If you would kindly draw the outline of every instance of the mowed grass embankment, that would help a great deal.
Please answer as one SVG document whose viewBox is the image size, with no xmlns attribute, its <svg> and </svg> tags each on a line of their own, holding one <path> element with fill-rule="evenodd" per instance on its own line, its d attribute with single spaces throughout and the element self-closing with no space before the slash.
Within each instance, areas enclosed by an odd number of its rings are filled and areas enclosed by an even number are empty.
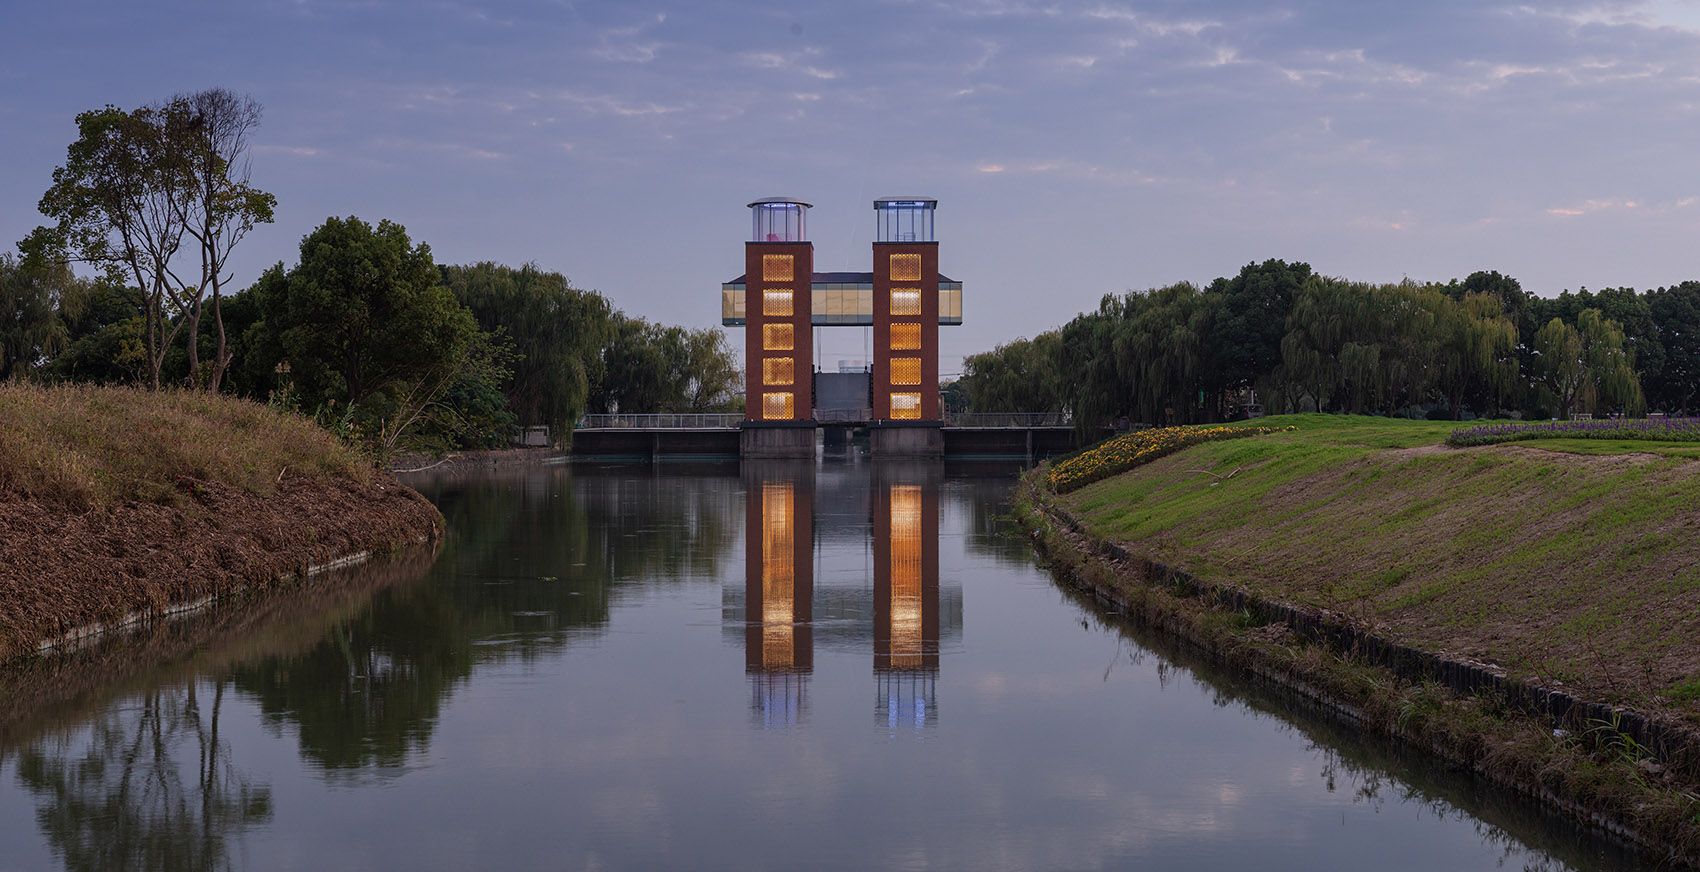
<svg viewBox="0 0 1700 872">
<path fill-rule="evenodd" d="M 0 383 L 0 497 L 31 499 L 75 509 L 105 508 L 127 501 L 180 504 L 193 482 L 217 482 L 257 495 L 270 495 L 283 474 L 371 480 L 372 462 L 355 449 L 341 444 L 311 421 L 228 396 L 188 391 L 151 392 L 128 388 L 73 385 L 48 387 L 23 383 Z"/>
<path fill-rule="evenodd" d="M 1628 440 L 1551 439 L 1455 450 L 1441 444 L 1456 423 L 1305 414 L 1267 418 L 1251 424 L 1296 429 L 1249 438 L 1203 443 L 1055 498 L 1092 533 L 1213 582 L 1237 585 L 1266 598 L 1328 609 L 1408 645 L 1500 667 L 1512 677 L 1561 688 L 1586 698 L 1670 713 L 1700 724 L 1700 462 L 1696 445 Z"/>
</svg>

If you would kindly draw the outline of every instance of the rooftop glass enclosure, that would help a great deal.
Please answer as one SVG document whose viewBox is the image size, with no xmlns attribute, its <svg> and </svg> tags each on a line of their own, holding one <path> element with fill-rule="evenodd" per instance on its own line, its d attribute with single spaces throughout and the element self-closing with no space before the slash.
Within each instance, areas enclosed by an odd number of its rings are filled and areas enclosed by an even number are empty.
<svg viewBox="0 0 1700 872">
<path fill-rule="evenodd" d="M 747 205 L 752 211 L 752 230 L 750 241 L 755 242 L 807 242 L 806 213 L 811 204 L 788 198 L 775 197 L 758 200 Z"/>
<path fill-rule="evenodd" d="M 935 242 L 934 229 L 934 213 L 937 203 L 936 199 L 924 198 L 882 198 L 874 201 L 876 216 L 876 242 Z"/>
</svg>

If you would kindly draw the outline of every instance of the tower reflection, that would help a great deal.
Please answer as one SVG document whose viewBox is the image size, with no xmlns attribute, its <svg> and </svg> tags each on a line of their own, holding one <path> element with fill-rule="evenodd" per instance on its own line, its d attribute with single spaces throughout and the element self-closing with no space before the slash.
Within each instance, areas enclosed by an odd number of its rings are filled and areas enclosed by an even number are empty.
<svg viewBox="0 0 1700 872">
<path fill-rule="evenodd" d="M 808 721 L 816 647 L 832 655 L 866 656 L 872 641 L 876 721 L 891 730 L 928 728 L 937 724 L 941 639 L 960 639 L 962 624 L 961 588 L 941 586 L 939 539 L 943 470 L 937 462 L 825 463 L 771 461 L 745 462 L 746 562 L 741 593 L 728 589 L 723 613 L 730 639 L 741 635 L 754 725 L 763 728 L 788 728 Z"/>
<path fill-rule="evenodd" d="M 792 726 L 807 718 L 807 681 L 813 667 L 812 629 L 814 524 L 814 464 L 767 463 L 746 467 L 746 586 L 744 611 L 746 672 L 750 680 L 752 712 L 762 727 Z"/>
<path fill-rule="evenodd" d="M 906 725 L 918 728 L 935 725 L 938 717 L 936 692 L 939 667 L 940 610 L 939 563 L 939 465 L 923 463 L 907 464 L 886 462 L 873 467 L 874 664 L 877 691 L 875 716 L 890 728 Z"/>
</svg>

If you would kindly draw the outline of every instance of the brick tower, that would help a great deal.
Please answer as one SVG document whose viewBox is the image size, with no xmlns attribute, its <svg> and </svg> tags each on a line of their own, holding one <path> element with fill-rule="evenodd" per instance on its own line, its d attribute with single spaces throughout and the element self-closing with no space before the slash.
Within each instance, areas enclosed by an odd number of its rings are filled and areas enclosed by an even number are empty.
<svg viewBox="0 0 1700 872">
<path fill-rule="evenodd" d="M 768 198 L 748 204 L 752 212 L 752 236 L 746 247 L 746 398 L 745 417 L 747 421 L 809 421 L 813 420 L 812 371 L 811 279 L 813 272 L 813 247 L 806 237 L 806 217 L 810 204 L 788 198 Z"/>
</svg>

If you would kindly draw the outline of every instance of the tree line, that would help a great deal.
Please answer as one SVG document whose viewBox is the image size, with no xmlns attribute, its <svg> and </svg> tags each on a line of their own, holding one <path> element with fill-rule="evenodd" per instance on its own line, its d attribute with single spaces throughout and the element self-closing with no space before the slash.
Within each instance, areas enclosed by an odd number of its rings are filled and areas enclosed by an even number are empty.
<svg viewBox="0 0 1700 872">
<path fill-rule="evenodd" d="M 735 411 L 742 407 L 741 371 L 721 331 L 654 324 L 619 312 L 599 293 L 576 288 L 560 273 L 490 263 L 442 265 L 398 223 L 332 217 L 302 239 L 296 265 L 277 263 L 246 288 L 230 293 L 229 253 L 256 225 L 272 222 L 276 198 L 250 184 L 248 135 L 259 125 L 260 106 L 249 98 L 216 88 L 127 111 L 110 106 L 77 116 L 78 135 L 38 207 L 50 222 L 19 243 L 17 254 L 0 252 L 0 378 L 130 384 L 229 392 L 312 414 L 340 432 L 378 447 L 495 447 L 511 444 L 523 427 L 546 426 L 560 439 L 584 412 Z"/>
<path fill-rule="evenodd" d="M 1257 405 L 1267 412 L 1316 411 L 1382 415 L 1570 417 L 1575 414 L 1693 413 L 1700 410 L 1700 281 L 1640 293 L 1631 288 L 1567 291 L 1554 298 L 1535 297 L 1511 277 L 1487 270 L 1450 282 L 1373 284 L 1315 275 L 1308 264 L 1271 259 L 1201 287 L 1188 282 L 1103 297 L 1096 311 L 1083 313 L 1059 328 L 965 358 L 961 388 L 973 410 L 1069 413 L 1083 427 L 1123 419 L 1148 423 L 1194 423 L 1233 420 Z"/>
</svg>

